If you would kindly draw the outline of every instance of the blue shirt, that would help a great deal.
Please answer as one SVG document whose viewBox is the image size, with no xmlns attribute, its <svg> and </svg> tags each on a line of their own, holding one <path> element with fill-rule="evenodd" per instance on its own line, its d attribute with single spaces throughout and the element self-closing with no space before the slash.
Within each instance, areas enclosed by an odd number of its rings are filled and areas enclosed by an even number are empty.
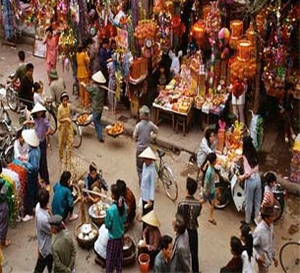
<svg viewBox="0 0 300 273">
<path fill-rule="evenodd" d="M 35 147 L 29 146 L 28 159 L 26 166 L 27 170 L 29 173 L 38 172 L 40 167 L 40 149 L 39 147 Z"/>
<path fill-rule="evenodd" d="M 67 209 L 73 208 L 74 206 L 73 198 L 71 190 L 67 187 L 62 185 L 59 182 L 54 186 L 53 191 L 54 189 L 54 194 L 52 204 L 52 209 L 53 215 L 58 214 L 62 216 L 64 219 L 67 215 Z"/>
<path fill-rule="evenodd" d="M 35 122 L 35 131 L 38 137 L 40 142 L 43 142 L 45 139 L 45 135 L 47 132 L 50 126 L 50 122 L 45 118 L 36 118 L 34 122 Z"/>
<path fill-rule="evenodd" d="M 204 191 L 206 191 L 208 186 L 209 192 L 211 194 L 215 192 L 215 187 L 214 178 L 213 180 L 215 171 L 214 168 L 210 165 L 209 165 L 206 172 L 204 182 Z"/>
<path fill-rule="evenodd" d="M 156 171 L 154 165 L 154 163 L 150 163 L 148 167 L 144 162 L 143 164 L 142 174 L 141 183 L 141 196 L 142 200 L 148 202 L 149 200 L 154 201 L 155 195 L 155 189 L 156 175 Z"/>
<path fill-rule="evenodd" d="M 106 213 L 105 222 L 105 226 L 108 230 L 108 234 L 110 239 L 117 239 L 121 238 L 124 234 L 124 224 L 126 221 L 126 215 L 127 207 L 125 203 L 124 204 L 125 207 L 122 215 L 119 214 L 118 208 L 116 203 L 113 203 L 107 211 Z"/>
</svg>

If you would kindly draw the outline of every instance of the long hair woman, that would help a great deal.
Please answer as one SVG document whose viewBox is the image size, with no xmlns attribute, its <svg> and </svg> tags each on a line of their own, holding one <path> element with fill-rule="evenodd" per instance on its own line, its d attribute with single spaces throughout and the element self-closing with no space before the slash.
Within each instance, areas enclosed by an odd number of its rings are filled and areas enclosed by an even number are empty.
<svg viewBox="0 0 300 273">
<path fill-rule="evenodd" d="M 243 139 L 243 160 L 244 174 L 239 176 L 239 180 L 245 180 L 246 207 L 245 208 L 245 223 L 250 224 L 252 214 L 253 210 L 254 205 L 254 222 L 259 215 L 260 204 L 261 205 L 262 196 L 261 179 L 259 173 L 259 167 L 257 153 L 253 144 L 250 136 L 244 136 Z"/>
<path fill-rule="evenodd" d="M 105 226 L 108 230 L 109 239 L 107 244 L 106 263 L 106 273 L 113 273 L 115 266 L 117 273 L 122 273 L 122 264 L 123 254 L 122 254 L 124 239 L 123 241 L 124 229 L 124 225 L 126 221 L 126 207 L 124 198 L 120 194 L 120 193 L 116 184 L 111 185 L 111 196 L 114 201 L 110 208 L 107 211 L 105 221 Z"/>
<path fill-rule="evenodd" d="M 253 238 L 250 226 L 244 223 L 240 226 L 240 238 L 243 245 L 243 249 L 244 249 L 241 256 L 243 261 L 243 273 L 254 273 L 254 264 L 253 245 Z"/>
</svg>

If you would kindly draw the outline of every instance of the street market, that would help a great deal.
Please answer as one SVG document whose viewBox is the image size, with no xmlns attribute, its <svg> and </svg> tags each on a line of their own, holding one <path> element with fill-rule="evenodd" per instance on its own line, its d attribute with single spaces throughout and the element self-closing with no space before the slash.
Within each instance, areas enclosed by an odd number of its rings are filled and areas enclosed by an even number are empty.
<svg viewBox="0 0 300 273">
<path fill-rule="evenodd" d="M 73 0 L 24 2 L 3 0 L 2 6 L 3 47 L 22 49 L 21 40 L 31 31 L 32 53 L 26 52 L 27 60 L 19 58 L 20 65 L 24 70 L 24 76 L 18 75 L 18 62 L 16 58 L 0 74 L 6 100 L 4 109 L 12 119 L 7 120 L 6 114 L 0 114 L 4 129 L 1 136 L 8 144 L 8 136 L 13 139 L 3 150 L 1 185 L 5 191 L 7 207 L 7 221 L 12 227 L 36 218 L 30 207 L 36 205 L 39 191 L 46 188 L 52 201 L 57 181 L 60 186 L 64 174 L 70 173 L 69 186 L 73 201 L 66 217 L 62 215 L 65 224 L 76 221 L 70 232 L 81 248 L 88 250 L 95 249 L 97 255 L 95 262 L 104 268 L 107 260 L 106 273 L 115 265 L 119 271 L 120 264 L 111 265 L 111 258 L 104 259 L 96 250 L 96 244 L 106 245 L 100 235 L 101 225 L 109 229 L 107 216 L 114 208 L 120 193 L 112 190 L 121 178 L 122 165 L 106 170 L 110 187 L 104 188 L 106 177 L 99 173 L 97 187 L 87 184 L 86 176 L 91 174 L 93 162 L 84 149 L 90 145 L 104 146 L 123 142 L 126 134 L 133 135 L 137 142 L 136 159 L 137 175 L 130 175 L 128 187 L 134 187 L 137 210 L 143 225 L 152 226 L 142 220 L 155 207 L 156 216 L 162 217 L 161 211 L 164 201 L 144 200 L 144 170 L 150 165 L 159 174 L 155 161 L 159 156 L 141 157 L 143 172 L 138 165 L 139 157 L 148 145 L 154 149 L 154 144 L 165 143 L 167 148 L 188 150 L 192 153 L 188 164 L 195 163 L 195 169 L 186 174 L 176 186 L 179 197 L 176 204 L 185 196 L 185 180 L 191 176 L 197 183 L 197 199 L 209 217 L 208 223 L 217 224 L 207 206 L 219 208 L 233 200 L 237 210 L 245 214 L 245 223 L 253 228 L 265 218 L 258 220 L 265 207 L 265 173 L 278 170 L 271 165 L 260 162 L 268 142 L 270 124 L 278 124 L 280 143 L 287 151 L 283 178 L 298 188 L 300 179 L 300 109 L 299 30 L 300 8 L 296 1 L 266 1 L 250 3 L 246 1 L 145 1 L 141 0 L 123 1 L 95 1 Z M 152 256 L 145 256 L 141 249 L 146 243 L 145 237 L 139 246 L 140 228 L 130 231 L 131 225 L 124 222 L 122 229 L 122 249 L 123 265 L 138 263 L 134 270 L 151 271 L 154 262 Z M 38 111 L 35 94 L 41 92 L 42 100 L 52 99 L 56 103 L 54 123 L 59 133 L 51 132 L 53 125 L 42 115 L 48 111 L 43 105 Z M 30 153 L 25 157 L 10 153 L 12 145 L 23 137 Z M 153 128 L 147 137 L 147 145 L 141 148 L 138 126 L 148 122 Z M 213 205 L 207 194 L 208 170 L 214 169 Z M 29 121 L 18 125 L 24 104 L 31 110 Z M 1 239 L 5 262 L 5 248 L 14 243 L 14 238 L 6 239 L 5 227 Z M 250 198 L 248 184 L 259 183 L 260 194 Z M 58 72 L 65 82 L 54 100 L 55 81 L 59 79 Z M 16 76 L 12 76 L 11 83 L 20 82 L 20 87 L 8 88 L 8 73 L 17 70 Z M 59 148 L 59 159 L 48 161 L 46 151 L 51 153 Z M 22 77 L 31 78 L 29 97 L 22 97 L 27 85 Z M 202 248 L 199 256 L 201 272 L 212 272 L 203 265 Z M 39 150 L 39 165 L 35 171 L 34 150 Z M 81 149 L 75 146 L 73 140 L 79 132 Z M 196 133 L 196 145 L 193 149 L 187 148 Z M 166 141 L 158 137 L 167 125 Z M 246 147 L 247 138 L 251 139 L 252 155 Z M 86 140 L 94 137 L 91 129 L 96 131 L 97 143 Z M 210 162 L 208 157 L 212 153 L 216 155 L 215 163 Z M 33 127 L 37 136 L 25 136 Z M 165 166 L 176 179 L 173 166 Z M 238 191 L 242 192 L 243 201 L 237 201 Z M 121 239 L 113 237 L 109 230 L 108 241 Z M 191 272 L 200 272 L 195 266 L 192 254 L 193 267 Z M 129 127 L 128 118 L 134 123 L 133 129 Z M 283 190 L 279 197 L 288 200 Z M 27 74 L 34 67 L 34 77 Z M 104 161 L 109 153 L 100 155 Z M 174 186 L 172 181 L 163 189 Z M 174 247 L 170 259 L 177 253 Z M 134 171 L 134 157 L 130 168 Z M 68 270 L 77 270 L 73 264 Z M 5 273 L 9 269 L 2 263 Z M 73 124 L 73 129 L 68 128 L 68 123 Z M 280 206 L 284 219 L 284 207 Z M 168 142 L 168 133 L 173 139 Z M 12 109 L 13 100 L 17 107 Z M 173 207 L 172 220 L 176 211 Z"/>
</svg>

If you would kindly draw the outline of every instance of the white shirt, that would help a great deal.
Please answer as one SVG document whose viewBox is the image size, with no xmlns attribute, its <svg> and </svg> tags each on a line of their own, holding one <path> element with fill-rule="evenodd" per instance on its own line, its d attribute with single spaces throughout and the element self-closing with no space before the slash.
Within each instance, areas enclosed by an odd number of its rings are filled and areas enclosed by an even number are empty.
<svg viewBox="0 0 300 273">
<path fill-rule="evenodd" d="M 21 146 L 19 139 L 16 139 L 14 142 L 14 158 L 21 160 L 19 159 L 27 159 L 29 150 L 29 148 L 28 144 L 24 142 L 25 143 Z"/>
<path fill-rule="evenodd" d="M 242 256 L 243 264 L 243 269 L 242 273 L 255 273 L 254 268 L 254 257 L 252 256 L 249 262 L 249 257 L 247 252 L 245 249 L 242 253 L 241 258 Z"/>
<path fill-rule="evenodd" d="M 99 235 L 95 243 L 94 244 L 94 250 L 96 251 L 98 255 L 105 259 L 106 259 L 106 250 L 108 239 L 109 239 L 108 230 L 105 226 L 103 223 L 99 229 Z"/>
<path fill-rule="evenodd" d="M 34 97 L 33 95 L 34 103 L 35 105 L 37 102 L 41 104 L 42 105 L 44 105 L 44 101 L 41 95 L 35 92 L 34 93 Z"/>
</svg>

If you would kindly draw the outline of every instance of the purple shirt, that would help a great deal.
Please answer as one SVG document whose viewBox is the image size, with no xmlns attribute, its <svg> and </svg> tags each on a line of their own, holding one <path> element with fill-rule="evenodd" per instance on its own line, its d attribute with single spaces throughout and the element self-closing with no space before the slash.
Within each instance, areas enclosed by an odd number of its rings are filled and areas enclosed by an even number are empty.
<svg viewBox="0 0 300 273">
<path fill-rule="evenodd" d="M 50 126 L 50 125 L 49 121 L 45 118 L 38 118 L 40 119 L 35 119 L 35 131 L 38 137 L 40 142 L 43 142 L 45 139 L 45 135 L 48 130 L 48 129 Z"/>
</svg>

